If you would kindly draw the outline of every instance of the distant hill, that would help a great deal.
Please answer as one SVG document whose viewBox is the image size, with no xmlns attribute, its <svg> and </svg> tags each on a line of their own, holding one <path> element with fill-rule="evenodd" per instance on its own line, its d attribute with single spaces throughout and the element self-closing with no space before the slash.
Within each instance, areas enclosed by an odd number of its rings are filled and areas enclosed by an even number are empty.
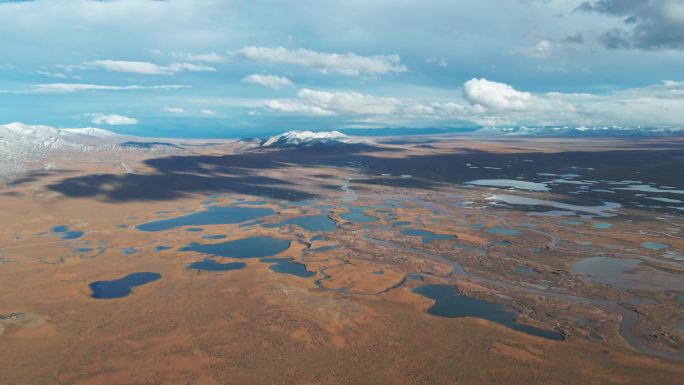
<svg viewBox="0 0 684 385">
<path fill-rule="evenodd" d="M 290 131 L 285 133 L 268 138 L 261 141 L 260 147 L 273 148 L 280 148 L 323 147 L 332 147 L 350 145 L 373 145 L 371 141 L 346 135 L 338 131 L 315 132 L 309 131 Z"/>
<path fill-rule="evenodd" d="M 684 130 L 672 128 L 654 128 L 632 127 L 610 126 L 576 126 L 528 127 L 523 126 L 521 127 L 484 127 L 475 132 L 478 134 L 488 134 L 514 136 L 558 136 L 581 137 L 630 137 L 680 135 L 684 135 Z"/>
</svg>

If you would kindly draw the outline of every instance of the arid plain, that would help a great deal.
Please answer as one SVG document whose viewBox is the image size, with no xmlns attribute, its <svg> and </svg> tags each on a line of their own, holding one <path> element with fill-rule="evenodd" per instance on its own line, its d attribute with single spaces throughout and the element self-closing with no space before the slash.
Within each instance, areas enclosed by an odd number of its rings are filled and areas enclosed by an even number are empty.
<svg viewBox="0 0 684 385">
<path fill-rule="evenodd" d="M 174 147 L 165 154 L 120 150 L 55 154 L 28 173 L 7 180 L 0 190 L 0 377 L 3 384 L 521 384 L 681 384 L 684 373 L 684 146 L 682 138 L 630 139 L 485 139 L 471 136 L 380 138 L 371 145 L 272 149 L 256 147 L 245 141 Z M 142 281 L 116 286 L 138 272 Z"/>
</svg>

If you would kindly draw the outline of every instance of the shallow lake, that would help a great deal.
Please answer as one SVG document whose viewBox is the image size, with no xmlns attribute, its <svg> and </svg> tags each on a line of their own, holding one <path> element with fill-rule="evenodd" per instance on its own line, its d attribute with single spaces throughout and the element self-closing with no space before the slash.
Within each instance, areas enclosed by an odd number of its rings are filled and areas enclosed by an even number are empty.
<svg viewBox="0 0 684 385">
<path fill-rule="evenodd" d="M 520 232 L 520 231 L 514 229 L 500 228 L 489 228 L 485 230 L 485 233 L 489 234 L 500 235 L 517 236 Z"/>
<path fill-rule="evenodd" d="M 191 243 L 181 248 L 180 251 L 189 251 L 230 258 L 236 258 L 240 259 L 251 258 L 261 258 L 271 256 L 282 252 L 288 249 L 291 241 L 274 238 L 269 236 L 257 236 L 259 237 L 245 238 L 221 243 L 205 244 Z"/>
<path fill-rule="evenodd" d="M 269 269 L 277 273 L 294 275 L 300 277 L 312 277 L 317 273 L 310 271 L 308 271 L 305 265 L 301 263 L 293 261 L 289 259 L 284 259 L 276 262 L 269 266 Z"/>
<path fill-rule="evenodd" d="M 139 286 L 158 280 L 162 277 L 160 274 L 152 272 L 141 272 L 130 274 L 120 279 L 108 281 L 97 281 L 90 284 L 89 286 L 92 292 L 91 297 L 99 299 L 109 299 L 125 297 L 131 294 L 133 288 Z"/>
<path fill-rule="evenodd" d="M 436 301 L 427 311 L 428 313 L 436 316 L 452 318 L 469 317 L 480 318 L 503 325 L 517 331 L 544 338 L 561 341 L 565 339 L 563 335 L 555 331 L 542 329 L 527 325 L 515 323 L 516 313 L 499 304 L 475 298 L 460 294 L 454 287 L 446 285 L 432 284 L 428 284 L 414 288 L 413 292 Z"/>
<path fill-rule="evenodd" d="M 227 271 L 236 270 L 244 268 L 246 264 L 242 262 L 224 263 L 218 263 L 209 259 L 201 261 L 192 263 L 186 266 L 189 269 L 199 270 L 206 271 Z"/>
<path fill-rule="evenodd" d="M 646 242 L 641 243 L 641 247 L 651 250 L 656 251 L 667 248 L 669 248 L 671 245 L 663 243 L 657 242 L 648 241 Z"/>
<path fill-rule="evenodd" d="M 469 185 L 473 185 L 485 187 L 507 187 L 517 189 L 533 191 L 544 192 L 548 192 L 549 190 L 548 186 L 544 183 L 539 183 L 519 180 L 511 179 L 481 179 L 465 182 L 465 184 Z"/>
<path fill-rule="evenodd" d="M 378 218 L 374 217 L 364 214 L 365 207 L 350 207 L 348 213 L 341 214 L 340 217 L 346 221 L 354 223 L 374 222 L 378 220 Z"/>
<path fill-rule="evenodd" d="M 84 233 L 80 231 L 69 230 L 67 226 L 65 225 L 59 225 L 61 226 L 56 226 L 52 228 L 53 232 L 61 234 L 61 239 L 66 240 L 72 240 L 80 238 L 84 235 Z"/>
<path fill-rule="evenodd" d="M 400 233 L 403 235 L 421 237 L 422 239 L 422 243 L 425 244 L 429 243 L 433 241 L 442 240 L 453 240 L 457 238 L 453 235 L 447 234 L 437 234 L 427 230 L 411 228 L 401 229 Z"/>
<path fill-rule="evenodd" d="M 642 261 L 634 259 L 626 259 L 607 257 L 591 257 L 580 260 L 571 267 L 571 272 L 586 275 L 589 281 L 595 283 L 602 283 L 606 284 L 611 283 L 619 276 L 626 271 L 636 268 Z"/>
<path fill-rule="evenodd" d="M 571 267 L 571 272 L 584 275 L 589 282 L 600 284 L 609 284 L 618 289 L 627 290 L 645 290 L 649 291 L 672 290 L 684 290 L 684 280 L 682 280 L 680 275 L 659 270 L 646 266 L 640 266 L 641 261 L 637 259 L 625 259 L 609 257 L 588 257 L 577 262 Z"/>
</svg>

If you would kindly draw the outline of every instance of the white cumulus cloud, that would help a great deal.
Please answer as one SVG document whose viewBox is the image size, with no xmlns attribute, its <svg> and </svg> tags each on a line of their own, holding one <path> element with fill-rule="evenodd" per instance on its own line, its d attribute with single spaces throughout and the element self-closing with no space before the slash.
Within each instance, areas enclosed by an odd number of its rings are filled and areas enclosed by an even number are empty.
<svg viewBox="0 0 684 385">
<path fill-rule="evenodd" d="M 252 74 L 245 77 L 241 80 L 244 83 L 258 85 L 266 87 L 277 90 L 286 87 L 290 87 L 294 86 L 292 81 L 286 77 L 279 76 L 275 75 L 270 75 Z"/>
<path fill-rule="evenodd" d="M 183 113 L 186 111 L 182 108 L 178 107 L 164 107 L 164 111 L 172 113 Z"/>
<path fill-rule="evenodd" d="M 99 125 L 110 125 L 114 126 L 123 125 L 134 125 L 138 123 L 137 119 L 129 117 L 123 115 L 113 114 L 94 114 L 91 123 Z"/>
<path fill-rule="evenodd" d="M 189 86 L 183 85 L 174 85 L 176 84 L 164 85 L 144 86 L 136 85 L 118 86 L 112 85 L 90 84 L 78 83 L 51 83 L 47 84 L 40 84 L 32 85 L 30 89 L 34 92 L 49 93 L 68 93 L 82 91 L 94 91 L 103 90 L 107 91 L 126 90 L 157 89 L 164 89 L 168 90 L 175 89 L 189 88 Z"/>
<path fill-rule="evenodd" d="M 215 53 L 211 52 L 211 53 L 196 54 L 182 53 L 173 53 L 172 55 L 173 57 L 189 61 L 215 63 L 220 63 L 225 61 L 226 59 L 225 57 Z"/>
<path fill-rule="evenodd" d="M 367 95 L 356 92 L 332 92 L 313 90 L 305 88 L 299 91 L 296 99 L 288 99 L 272 100 L 265 103 L 266 107 L 275 110 L 283 112 L 308 113 L 316 115 L 345 115 L 352 114 L 387 115 L 392 113 L 400 102 L 398 99 Z"/>
<path fill-rule="evenodd" d="M 154 63 L 137 61 L 107 60 L 97 60 L 83 63 L 84 66 L 101 68 L 111 72 L 118 72 L 151 75 L 172 75 L 179 72 L 216 72 L 216 68 L 209 66 L 190 63 L 172 63 L 167 66 L 159 65 Z"/>
<path fill-rule="evenodd" d="M 486 109 L 499 110 L 523 110 L 527 109 L 533 96 L 528 92 L 522 92 L 515 89 L 508 84 L 491 81 L 484 79 L 473 78 L 464 83 L 463 88 L 464 95 L 467 100 Z"/>
<path fill-rule="evenodd" d="M 335 53 L 319 52 L 308 49 L 297 49 L 291 50 L 283 47 L 271 48 L 265 47 L 247 46 L 235 52 L 237 56 L 252 60 L 276 63 L 282 63 L 301 66 L 315 69 L 323 73 L 336 73 L 353 76 L 363 73 L 374 74 L 381 74 L 393 72 L 406 72 L 407 68 L 402 63 L 399 55 L 360 56 L 352 52 L 344 53 Z"/>
</svg>

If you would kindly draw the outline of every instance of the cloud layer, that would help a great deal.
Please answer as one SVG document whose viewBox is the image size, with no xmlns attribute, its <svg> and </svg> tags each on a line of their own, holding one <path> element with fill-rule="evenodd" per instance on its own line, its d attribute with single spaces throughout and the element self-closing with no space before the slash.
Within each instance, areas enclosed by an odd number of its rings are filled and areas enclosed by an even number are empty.
<svg viewBox="0 0 684 385">
<path fill-rule="evenodd" d="M 83 63 L 84 67 L 98 67 L 108 71 L 149 75 L 172 75 L 179 72 L 216 72 L 216 68 L 209 66 L 190 63 L 172 63 L 166 66 L 163 66 L 148 62 L 112 60 L 97 60 L 95 61 Z"/>
<path fill-rule="evenodd" d="M 172 90 L 177 89 L 189 88 L 189 86 L 183 85 L 176 85 L 172 84 L 166 85 L 156 85 L 150 86 L 130 85 L 122 86 L 95 84 L 73 83 L 51 83 L 47 84 L 40 84 L 32 85 L 32 91 L 42 93 L 71 93 L 81 91 L 105 91 L 128 90 L 160 89 Z"/>
<path fill-rule="evenodd" d="M 387 125 L 431 125 L 449 122 L 459 122 L 485 126 L 523 126 L 527 125 L 544 126 L 552 125 L 599 126 L 648 126 L 655 128 L 684 129 L 681 123 L 684 119 L 684 82 L 668 81 L 646 87 L 630 89 L 604 94 L 569 93 L 553 92 L 537 94 L 518 90 L 507 84 L 473 77 L 462 85 L 463 98 L 459 98 L 455 90 L 451 100 L 444 101 L 381 97 L 353 92 L 332 92 L 308 89 L 299 90 L 296 98 L 268 100 L 263 106 L 267 110 L 280 113 L 316 116 L 341 116 L 352 117 L 357 122 L 383 122 Z"/>
<path fill-rule="evenodd" d="M 293 87 L 294 85 L 290 79 L 281 76 L 271 75 L 252 74 L 243 78 L 241 82 L 245 83 L 263 86 L 269 88 L 277 90 L 282 88 L 289 87 Z"/>
<path fill-rule="evenodd" d="M 684 3 L 680 0 L 448 0 L 296 1 L 229 2 L 217 0 L 128 0 L 106 1 L 80 0 L 0 1 L 0 34 L 3 38 L 3 54 L 0 60 L 0 121 L 20 121 L 57 126 L 85 126 L 94 118 L 89 111 L 122 112 L 140 119 L 135 125 L 112 127 L 128 134 L 171 135 L 250 136 L 282 128 L 326 130 L 354 127 L 446 127 L 558 125 L 578 126 L 683 127 Z"/>
<path fill-rule="evenodd" d="M 273 48 L 252 46 L 248 46 L 236 51 L 235 55 L 251 60 L 294 65 L 311 68 L 324 73 L 338 73 L 344 75 L 355 76 L 363 73 L 374 74 L 383 74 L 393 72 L 406 72 L 407 68 L 402 64 L 399 55 L 388 55 L 360 56 L 352 52 L 344 53 L 335 53 L 319 52 L 308 49 L 289 49 L 282 47 Z"/>
<path fill-rule="evenodd" d="M 623 20 L 623 25 L 604 33 L 602 37 L 603 43 L 610 48 L 635 48 L 647 50 L 669 49 L 684 50 L 684 3 L 680 0 L 598 0 L 583 2 L 577 9 L 581 11 L 597 13 L 617 17 Z"/>
<path fill-rule="evenodd" d="M 137 119 L 121 115 L 115 114 L 102 114 L 98 113 L 93 115 L 91 122 L 97 125 L 108 125 L 115 126 L 130 125 L 134 125 L 138 123 Z"/>
</svg>

